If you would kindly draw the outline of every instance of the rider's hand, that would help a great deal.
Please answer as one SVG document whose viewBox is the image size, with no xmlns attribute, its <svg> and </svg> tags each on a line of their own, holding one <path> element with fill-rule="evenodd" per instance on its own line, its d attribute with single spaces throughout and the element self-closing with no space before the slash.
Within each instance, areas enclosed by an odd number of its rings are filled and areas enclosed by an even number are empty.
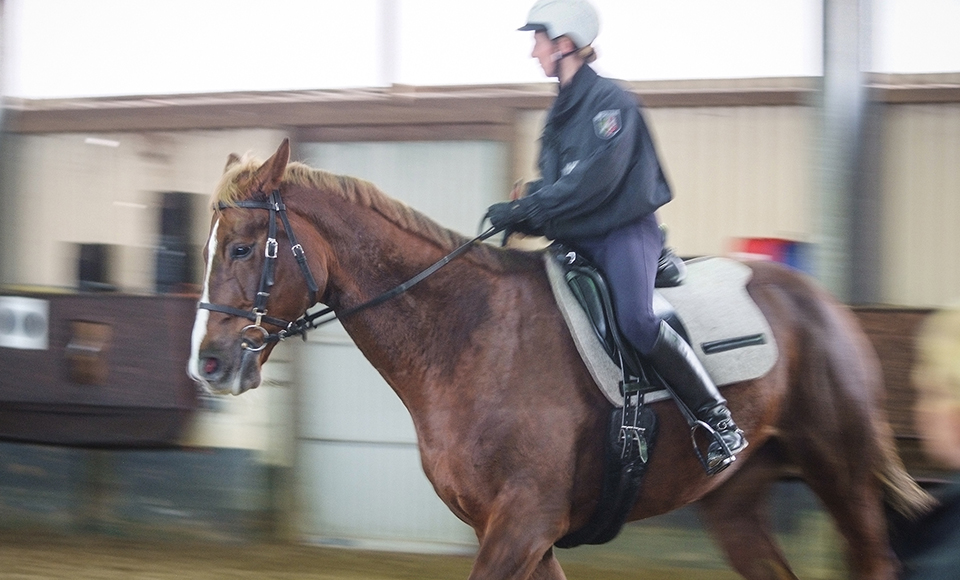
<svg viewBox="0 0 960 580">
<path fill-rule="evenodd" d="M 520 209 L 520 204 L 516 201 L 511 201 L 507 202 L 502 202 L 491 205 L 488 209 L 485 217 L 490 220 L 491 224 L 498 229 L 505 229 L 522 221 L 524 217 Z"/>
<path fill-rule="evenodd" d="M 498 229 L 509 229 L 523 233 L 532 233 L 538 230 L 542 225 L 538 220 L 539 212 L 538 199 L 534 196 L 526 196 L 517 200 L 493 204 L 488 209 L 485 218 L 490 220 L 491 224 Z"/>
<path fill-rule="evenodd" d="M 511 191 L 509 199 L 512 201 L 516 201 L 521 197 L 525 189 L 525 185 L 524 180 L 520 179 L 515 182 Z"/>
</svg>

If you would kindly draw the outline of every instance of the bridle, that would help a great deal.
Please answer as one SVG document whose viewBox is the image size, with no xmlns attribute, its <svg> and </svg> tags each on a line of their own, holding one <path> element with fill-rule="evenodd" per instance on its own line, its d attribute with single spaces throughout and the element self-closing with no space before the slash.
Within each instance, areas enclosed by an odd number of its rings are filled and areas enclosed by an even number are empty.
<svg viewBox="0 0 960 580">
<path fill-rule="evenodd" d="M 235 208 L 266 210 L 270 212 L 264 264 L 254 304 L 251 310 L 245 310 L 226 305 L 203 302 L 198 302 L 198 308 L 247 319 L 253 323 L 240 330 L 242 349 L 254 352 L 262 351 L 268 344 L 299 335 L 305 340 L 308 331 L 333 321 L 385 302 L 401 294 L 471 248 L 474 243 L 485 240 L 498 232 L 498 228 L 492 227 L 460 246 L 414 277 L 368 301 L 337 313 L 333 308 L 327 307 L 314 313 L 304 314 L 294 321 L 288 321 L 267 315 L 266 305 L 274 282 L 278 255 L 277 226 L 278 219 L 282 223 L 290 243 L 290 248 L 299 266 L 307 285 L 310 298 L 314 300 L 319 288 L 309 267 L 303 247 L 298 243 L 290 224 L 285 205 L 281 200 L 279 189 L 274 189 L 266 201 L 246 200 L 230 203 L 221 202 L 217 205 L 220 211 Z M 281 328 L 277 333 L 271 333 L 263 327 L 262 322 Z"/>
<path fill-rule="evenodd" d="M 252 310 L 244 310 L 226 305 L 203 302 L 198 303 L 199 308 L 248 319 L 254 323 L 244 327 L 241 331 L 242 340 L 241 345 L 245 350 L 258 351 L 263 350 L 269 342 L 280 340 L 297 333 L 301 319 L 290 322 L 267 315 L 266 307 L 271 289 L 275 282 L 275 273 L 278 256 L 277 225 L 278 221 L 282 222 L 291 245 L 291 249 L 305 279 L 311 296 L 315 296 L 319 288 L 309 268 L 303 248 L 297 241 L 288 218 L 285 204 L 281 202 L 279 188 L 270 193 L 269 200 L 262 201 L 252 200 L 244 200 L 228 204 L 220 201 L 217 208 L 221 211 L 232 208 L 259 209 L 269 211 L 268 232 L 264 253 L 265 258 L 258 289 Z M 271 334 L 262 326 L 264 322 L 282 328 L 280 332 Z M 261 334 L 259 340 L 254 340 L 256 332 Z"/>
</svg>

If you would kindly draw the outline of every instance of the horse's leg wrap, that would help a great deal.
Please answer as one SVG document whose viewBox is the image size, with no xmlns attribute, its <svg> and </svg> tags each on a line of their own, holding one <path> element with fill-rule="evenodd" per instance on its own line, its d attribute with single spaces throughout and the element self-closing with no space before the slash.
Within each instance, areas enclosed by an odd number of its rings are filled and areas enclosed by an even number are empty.
<svg viewBox="0 0 960 580">
<path fill-rule="evenodd" d="M 651 352 L 647 355 L 656 370 L 666 382 L 680 403 L 692 412 L 693 417 L 688 416 L 694 437 L 699 429 L 705 431 L 710 438 L 704 465 L 708 474 L 712 475 L 722 470 L 735 460 L 735 456 L 748 445 L 742 432 L 733 421 L 725 400 L 691 348 L 666 322 L 661 322 L 657 339 Z"/>
</svg>

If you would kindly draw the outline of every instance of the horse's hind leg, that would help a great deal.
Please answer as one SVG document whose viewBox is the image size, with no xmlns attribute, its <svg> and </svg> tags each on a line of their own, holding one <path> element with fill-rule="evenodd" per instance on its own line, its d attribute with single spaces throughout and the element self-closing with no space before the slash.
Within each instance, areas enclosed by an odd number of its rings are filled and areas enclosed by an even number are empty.
<svg viewBox="0 0 960 580">
<path fill-rule="evenodd" d="M 877 474 L 884 463 L 884 438 L 893 436 L 886 433 L 878 399 L 882 391 L 879 364 L 868 349 L 865 337 L 858 341 L 853 329 L 854 322 L 848 321 L 849 327 L 830 328 L 832 340 L 830 345 L 811 344 L 806 347 L 808 371 L 797 380 L 806 387 L 792 402 L 791 410 L 783 414 L 782 444 L 793 462 L 800 468 L 804 478 L 832 517 L 837 529 L 846 541 L 850 577 L 859 580 L 893 580 L 897 575 L 897 564 L 889 544 L 882 486 Z"/>
<path fill-rule="evenodd" d="M 797 576 L 791 570 L 772 532 L 767 511 L 770 488 L 779 475 L 778 463 L 775 457 L 775 442 L 768 442 L 754 453 L 730 479 L 704 498 L 699 505 L 705 523 L 714 538 L 726 555 L 733 568 L 748 580 L 796 580 Z"/>
<path fill-rule="evenodd" d="M 845 463 L 836 464 L 837 458 L 827 462 L 812 456 L 801 458 L 800 465 L 808 484 L 820 499 L 832 517 L 839 532 L 846 540 L 851 577 L 860 580 L 893 580 L 897 574 L 897 566 L 893 558 L 888 538 L 882 491 L 875 475 L 869 467 L 869 451 L 852 447 L 842 450 Z"/>
</svg>

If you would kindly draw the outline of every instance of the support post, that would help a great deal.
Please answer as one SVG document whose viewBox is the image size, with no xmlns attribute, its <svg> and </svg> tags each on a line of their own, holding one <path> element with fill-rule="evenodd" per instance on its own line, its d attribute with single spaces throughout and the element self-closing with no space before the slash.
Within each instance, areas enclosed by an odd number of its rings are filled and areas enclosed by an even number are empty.
<svg viewBox="0 0 960 580">
<path fill-rule="evenodd" d="M 821 130 L 818 151 L 819 181 L 820 185 L 816 213 L 816 274 L 823 285 L 842 301 L 849 303 L 867 303 L 878 300 L 881 265 L 878 238 L 880 215 L 879 183 L 876 177 L 876 157 L 879 153 L 879 116 L 870 108 L 864 75 L 869 65 L 870 43 L 869 25 L 870 0 L 824 0 L 823 50 L 824 68 L 821 109 Z"/>
</svg>

